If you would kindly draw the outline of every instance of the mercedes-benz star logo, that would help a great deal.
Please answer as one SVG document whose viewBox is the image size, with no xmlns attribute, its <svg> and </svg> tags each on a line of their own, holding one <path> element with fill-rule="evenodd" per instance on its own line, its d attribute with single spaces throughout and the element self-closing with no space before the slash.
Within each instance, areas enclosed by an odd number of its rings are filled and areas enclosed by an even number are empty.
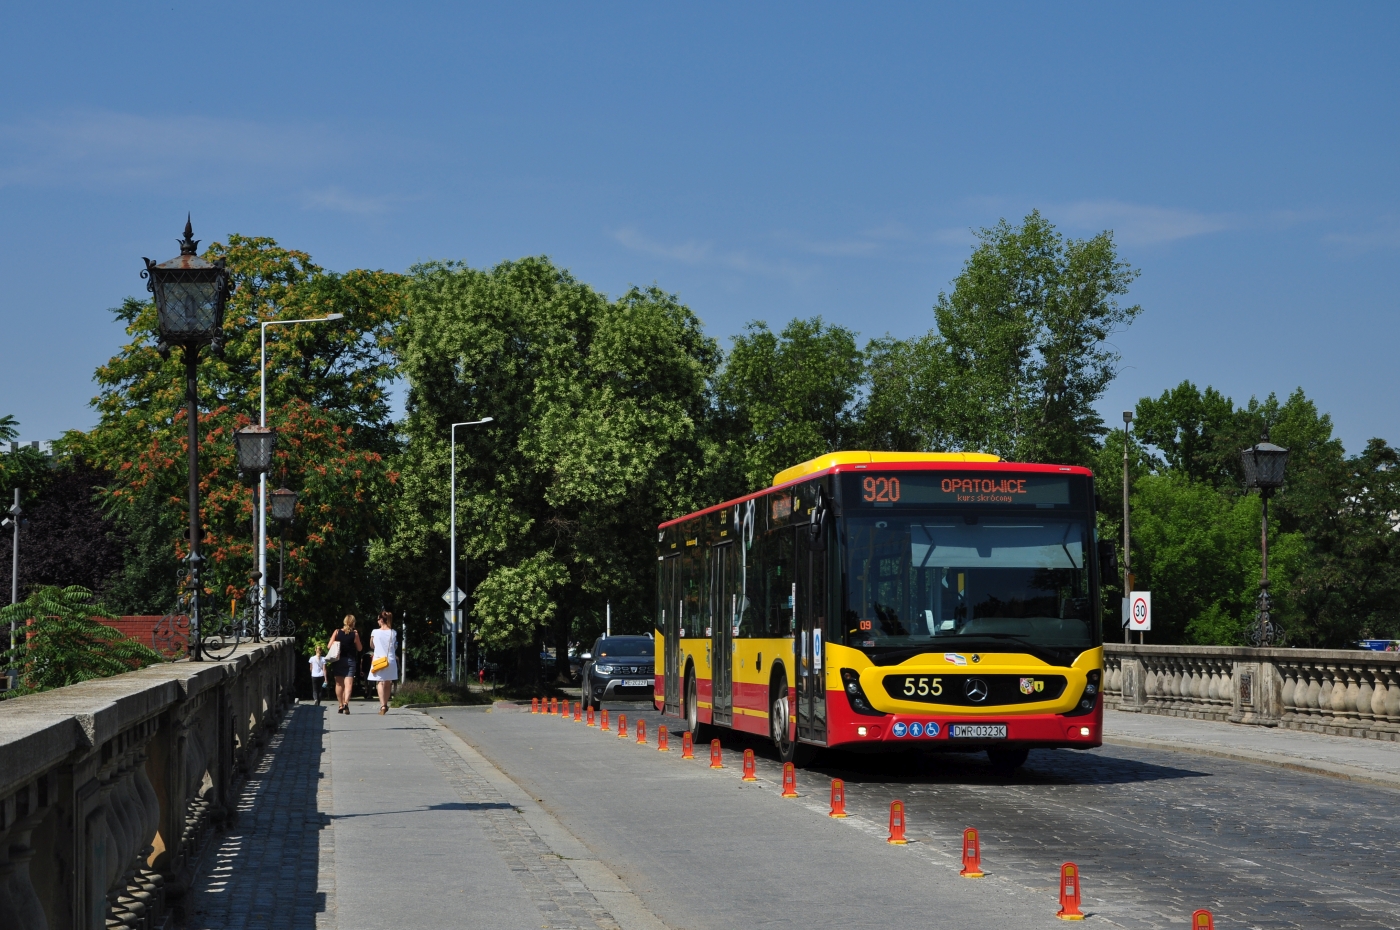
<svg viewBox="0 0 1400 930">
<path fill-rule="evenodd" d="M 985 701 L 988 695 L 988 689 L 987 685 L 983 680 L 976 678 L 971 678 L 966 680 L 964 688 L 966 697 L 971 701 L 976 702 L 980 702 Z"/>
</svg>

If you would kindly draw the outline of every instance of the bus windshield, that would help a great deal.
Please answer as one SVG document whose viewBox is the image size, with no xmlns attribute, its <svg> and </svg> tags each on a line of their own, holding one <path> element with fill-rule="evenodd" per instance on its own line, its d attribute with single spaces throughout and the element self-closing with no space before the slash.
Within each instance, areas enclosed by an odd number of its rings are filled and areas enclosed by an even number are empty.
<svg viewBox="0 0 1400 930">
<path fill-rule="evenodd" d="M 852 516 L 844 521 L 845 642 L 854 648 L 913 647 L 936 643 L 936 648 L 1015 651 L 1018 646 L 1039 646 L 1057 652 L 1097 645 L 1088 574 L 1090 528 L 1084 519 L 1043 512 L 933 515 L 892 512 L 885 514 Z"/>
</svg>

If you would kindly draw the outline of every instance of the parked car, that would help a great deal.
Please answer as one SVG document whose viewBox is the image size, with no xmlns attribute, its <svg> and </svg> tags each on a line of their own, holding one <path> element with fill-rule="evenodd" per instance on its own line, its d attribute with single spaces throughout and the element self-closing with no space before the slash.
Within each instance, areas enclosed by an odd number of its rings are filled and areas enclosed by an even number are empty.
<svg viewBox="0 0 1400 930">
<path fill-rule="evenodd" d="M 583 655 L 582 684 L 582 696 L 585 704 L 598 708 L 602 700 L 618 698 L 633 699 L 651 699 L 655 683 L 655 642 L 650 636 L 612 636 L 598 638 L 590 652 Z"/>
</svg>

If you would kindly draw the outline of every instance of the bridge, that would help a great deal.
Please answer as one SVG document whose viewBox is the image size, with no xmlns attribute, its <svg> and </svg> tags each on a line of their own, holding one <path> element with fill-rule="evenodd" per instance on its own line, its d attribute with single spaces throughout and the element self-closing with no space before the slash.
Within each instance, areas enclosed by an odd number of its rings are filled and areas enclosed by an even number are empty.
<svg viewBox="0 0 1400 930">
<path fill-rule="evenodd" d="M 1089 752 L 1039 752 L 1013 777 L 994 773 L 980 756 L 825 757 L 797 773 L 797 798 L 780 797 L 781 769 L 766 744 L 735 735 L 722 739 L 722 769 L 711 769 L 703 746 L 693 761 L 656 750 L 660 718 L 646 705 L 612 704 L 609 732 L 516 704 L 393 711 L 382 717 L 358 701 L 348 717 L 293 699 L 294 645 L 283 640 L 243 647 L 225 662 L 175 663 L 4 703 L 0 714 L 0 928 L 469 928 L 988 927 L 1056 925 L 1059 867 L 1076 862 L 1088 919 L 1112 927 L 1180 927 L 1198 907 L 1212 910 L 1217 927 L 1392 927 L 1400 925 L 1400 852 L 1400 655 L 1331 651 L 1109 646 L 1105 747 Z M 984 880 L 958 877 L 963 828 L 980 830 Z M 886 844 L 891 801 L 905 803 L 909 845 Z M 832 779 L 844 780 L 849 818 L 827 817 Z M 743 750 L 754 749 L 756 781 L 740 780 Z M 620 740 L 616 720 L 624 713 L 631 730 Z"/>
</svg>

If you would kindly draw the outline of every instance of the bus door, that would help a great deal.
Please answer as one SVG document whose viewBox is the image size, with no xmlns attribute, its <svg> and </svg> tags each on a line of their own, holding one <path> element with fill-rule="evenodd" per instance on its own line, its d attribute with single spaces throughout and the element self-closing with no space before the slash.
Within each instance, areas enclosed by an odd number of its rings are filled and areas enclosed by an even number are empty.
<svg viewBox="0 0 1400 930">
<path fill-rule="evenodd" d="M 732 701 L 733 627 L 735 619 L 731 577 L 736 570 L 735 563 L 736 549 L 731 541 L 711 547 L 709 617 L 712 642 L 712 719 L 714 723 L 728 726 L 732 725 Z"/>
<path fill-rule="evenodd" d="M 681 676 L 679 643 L 682 596 L 680 569 L 682 561 L 677 553 L 663 558 L 659 564 L 659 581 L 661 612 L 659 627 L 662 633 L 664 643 L 662 660 L 663 676 L 664 713 L 680 715 L 680 680 Z"/>
<path fill-rule="evenodd" d="M 797 736 L 803 740 L 824 744 L 827 738 L 826 723 L 824 645 L 827 605 L 827 553 L 819 541 L 814 541 L 807 526 L 798 526 L 797 533 L 795 582 L 797 593 L 796 617 L 797 711 Z"/>
</svg>

